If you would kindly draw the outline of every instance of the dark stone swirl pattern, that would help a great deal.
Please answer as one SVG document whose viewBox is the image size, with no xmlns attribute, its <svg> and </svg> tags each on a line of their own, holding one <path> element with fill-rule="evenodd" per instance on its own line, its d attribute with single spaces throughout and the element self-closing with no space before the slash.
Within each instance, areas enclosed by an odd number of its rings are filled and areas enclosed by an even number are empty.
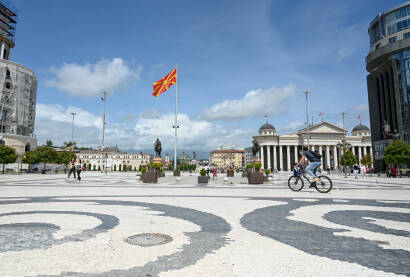
<svg viewBox="0 0 410 277">
<path fill-rule="evenodd" d="M 143 266 L 135 267 L 128 270 L 116 270 L 95 274 L 91 274 L 79 272 L 62 272 L 60 276 L 148 276 L 157 276 L 162 272 L 172 270 L 177 270 L 194 264 L 203 258 L 206 254 L 211 253 L 224 246 L 227 242 L 226 234 L 231 230 L 230 225 L 222 218 L 212 214 L 192 209 L 160 204 L 128 201 L 104 200 L 87 200 L 86 197 L 79 200 L 75 199 L 65 200 L 61 200 L 57 197 L 53 198 L 42 197 L 34 198 L 26 200 L 14 200 L 0 201 L 0 205 L 5 204 L 42 203 L 69 202 L 92 202 L 98 205 L 111 206 L 132 206 L 145 207 L 151 210 L 162 212 L 159 216 L 172 217 L 188 221 L 197 225 L 200 227 L 200 231 L 183 233 L 191 240 L 189 244 L 181 246 L 178 252 L 168 255 L 160 256 L 157 260 L 147 263 Z M 40 231 L 41 243 L 26 243 L 26 239 L 18 246 L 14 245 L 13 250 L 33 249 L 38 247 L 42 248 L 42 244 L 47 248 L 57 243 L 61 243 L 75 240 L 80 241 L 94 236 L 100 231 L 106 231 L 114 227 L 118 222 L 117 218 L 107 215 L 71 212 L 67 211 L 63 212 L 54 212 L 50 211 L 47 213 L 82 214 L 98 217 L 103 223 L 95 228 L 81 233 L 66 237 L 61 240 L 53 240 L 52 233 L 58 230 L 57 226 L 49 224 L 37 223 L 25 224 L 25 227 L 34 226 L 38 229 L 31 231 L 31 238 L 43 227 L 44 231 Z M 11 231 L 12 227 L 20 228 L 21 226 L 14 224 L 14 226 L 0 226 L 0 232 L 8 229 L 9 235 L 12 233 L 17 237 L 22 237 L 22 232 L 18 230 Z M 28 214 L 27 213 L 10 213 L 1 215 L 24 214 Z M 12 250 L 9 248 L 4 248 L 5 251 Z M 31 213 L 46 213 L 44 211 Z M 52 276 L 50 275 L 40 275 L 43 276 Z M 47 244 L 44 242 L 50 240 Z"/>
<path fill-rule="evenodd" d="M 345 236 L 335 236 L 334 232 L 348 231 L 346 229 L 336 229 L 323 227 L 304 222 L 287 219 L 287 217 L 292 215 L 292 211 L 301 207 L 321 205 L 347 205 L 406 208 L 410 209 L 410 203 L 384 203 L 371 200 L 350 200 L 346 203 L 336 203 L 329 199 L 320 199 L 316 202 L 310 202 L 296 201 L 290 198 L 262 198 L 267 200 L 287 201 L 287 204 L 257 209 L 245 215 L 241 220 L 242 226 L 249 230 L 296 248 L 310 254 L 358 264 L 372 269 L 410 276 L 410 252 L 399 249 L 385 249 L 380 246 L 384 242 L 373 241 L 362 238 L 357 238 Z M 388 229 L 379 225 L 371 224 L 369 220 L 362 217 L 369 217 L 373 218 L 406 222 L 410 222 L 410 213 L 384 212 L 366 210 L 342 211 L 330 212 L 324 216 L 328 220 L 338 224 L 367 230 L 371 231 L 399 236 L 409 237 L 409 231 Z"/>
</svg>

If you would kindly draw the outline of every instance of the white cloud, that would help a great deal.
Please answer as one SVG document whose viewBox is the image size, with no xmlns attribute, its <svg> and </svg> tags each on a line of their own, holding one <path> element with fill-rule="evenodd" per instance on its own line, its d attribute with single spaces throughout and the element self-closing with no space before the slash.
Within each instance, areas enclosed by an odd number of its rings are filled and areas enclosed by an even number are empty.
<svg viewBox="0 0 410 277">
<path fill-rule="evenodd" d="M 340 48 L 340 50 L 339 48 L 337 52 L 339 60 L 340 61 L 341 61 L 352 56 L 355 51 L 353 48 Z"/>
<path fill-rule="evenodd" d="M 297 120 L 292 122 L 291 122 L 285 127 L 290 130 L 299 129 L 303 127 L 304 127 L 305 123 L 301 121 Z"/>
<path fill-rule="evenodd" d="M 69 63 L 65 64 L 59 68 L 54 67 L 49 70 L 55 75 L 55 78 L 46 81 L 45 86 L 54 87 L 71 95 L 83 98 L 88 98 L 100 95 L 104 91 L 112 92 L 122 87 L 130 80 L 139 78 L 141 70 L 141 66 L 135 69 L 130 68 L 121 58 L 105 59 L 103 58 L 95 64 L 88 63 L 81 65 L 74 63 Z"/>
<path fill-rule="evenodd" d="M 289 106 L 285 105 L 286 101 L 292 97 L 296 92 L 295 86 L 292 83 L 282 88 L 272 88 L 264 90 L 260 89 L 248 91 L 242 99 L 232 100 L 226 100 L 216 104 L 205 110 L 202 116 L 204 119 L 213 120 L 239 120 L 248 117 L 260 117 L 267 113 L 271 116 L 279 115 L 288 111 Z"/>
<path fill-rule="evenodd" d="M 102 125 L 102 118 L 80 108 L 71 106 L 66 108 L 60 105 L 39 103 L 37 106 L 35 133 L 39 139 L 39 143 L 45 143 L 46 139 L 51 139 L 55 145 L 61 145 L 66 141 L 70 141 L 71 137 L 72 117 L 71 112 L 77 113 L 75 120 L 74 139 L 79 146 L 90 146 L 95 147 L 101 145 Z M 106 128 L 105 137 L 105 145 L 118 145 L 120 149 L 140 151 L 153 149 L 153 145 L 157 137 L 161 140 L 163 151 L 173 152 L 174 144 L 174 114 L 156 114 L 155 116 L 147 117 L 140 115 L 135 119 L 135 125 L 129 122 L 109 122 Z M 249 131 L 238 128 L 226 129 L 221 126 L 205 120 L 200 120 L 194 119 L 185 114 L 178 114 L 178 120 L 180 127 L 178 130 L 178 149 L 201 152 L 210 151 L 222 145 L 234 144 L 235 148 L 243 148 L 249 146 L 252 140 L 252 135 L 255 135 L 254 130 Z"/>
</svg>

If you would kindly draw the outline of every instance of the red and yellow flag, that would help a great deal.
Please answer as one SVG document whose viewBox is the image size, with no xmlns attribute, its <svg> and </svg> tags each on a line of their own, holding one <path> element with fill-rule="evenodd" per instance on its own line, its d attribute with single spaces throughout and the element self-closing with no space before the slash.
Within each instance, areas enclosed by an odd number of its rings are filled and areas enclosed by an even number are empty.
<svg viewBox="0 0 410 277">
<path fill-rule="evenodd" d="M 155 97 L 157 97 L 161 94 L 166 91 L 173 85 L 177 83 L 177 70 L 175 67 L 170 73 L 158 81 L 153 84 L 153 86 L 154 92 L 151 94 Z"/>
</svg>

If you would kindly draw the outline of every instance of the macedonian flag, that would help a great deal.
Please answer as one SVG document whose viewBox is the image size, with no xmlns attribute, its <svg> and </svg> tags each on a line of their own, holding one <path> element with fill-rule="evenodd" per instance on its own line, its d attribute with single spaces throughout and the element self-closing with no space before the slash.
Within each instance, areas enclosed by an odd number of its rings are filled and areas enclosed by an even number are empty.
<svg viewBox="0 0 410 277">
<path fill-rule="evenodd" d="M 175 68 L 167 75 L 163 78 L 153 84 L 153 86 L 154 92 L 151 94 L 155 96 L 153 97 L 157 97 L 161 94 L 166 91 L 173 85 L 177 83 L 177 69 Z"/>
</svg>

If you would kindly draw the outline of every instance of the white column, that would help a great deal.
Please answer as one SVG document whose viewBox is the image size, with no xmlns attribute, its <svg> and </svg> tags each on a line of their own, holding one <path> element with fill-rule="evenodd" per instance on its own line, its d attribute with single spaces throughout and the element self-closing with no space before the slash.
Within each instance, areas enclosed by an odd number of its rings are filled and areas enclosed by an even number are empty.
<svg viewBox="0 0 410 277">
<path fill-rule="evenodd" d="M 355 146 L 352 146 L 352 149 L 351 147 L 353 155 L 357 155 L 355 153 Z"/>
<path fill-rule="evenodd" d="M 280 170 L 283 170 L 283 158 L 282 147 L 280 144 L 279 149 L 279 157 L 280 161 L 279 162 Z"/>
<path fill-rule="evenodd" d="M 273 145 L 273 167 L 274 169 L 278 169 L 277 166 L 277 158 L 276 151 L 276 147 L 277 146 Z"/>
<path fill-rule="evenodd" d="M 329 169 L 330 167 L 330 148 L 327 144 L 326 146 L 326 165 Z"/>
<path fill-rule="evenodd" d="M 267 168 L 271 170 L 271 165 L 270 150 L 270 145 L 268 145 L 267 148 L 267 161 L 268 159 L 267 164 Z"/>
<path fill-rule="evenodd" d="M 370 148 L 370 154 L 372 161 L 373 164 L 373 150 L 371 145 Z"/>
<path fill-rule="evenodd" d="M 264 168 L 264 146 L 262 145 L 260 149 L 260 155 L 261 163 L 261 167 Z"/>
<path fill-rule="evenodd" d="M 359 163 L 361 161 L 362 157 L 362 147 L 359 147 Z"/>
<path fill-rule="evenodd" d="M 297 144 L 296 146 L 295 144 L 294 149 L 294 153 L 295 155 L 294 160 L 296 164 L 298 161 Z"/>
<path fill-rule="evenodd" d="M 322 145 L 320 145 L 319 148 L 319 154 L 322 155 L 323 154 L 322 149 Z M 323 158 L 322 160 L 322 166 L 321 164 L 320 168 L 323 169 Z"/>
<path fill-rule="evenodd" d="M 287 145 L 287 169 L 289 172 L 290 168 L 290 147 L 291 146 Z"/>
<path fill-rule="evenodd" d="M 334 166 L 336 170 L 338 167 L 338 157 L 337 148 L 338 147 L 334 146 L 333 147 L 334 156 L 333 154 L 334 158 Z"/>
<path fill-rule="evenodd" d="M 364 149 L 364 155 L 367 155 L 367 146 L 365 146 Z"/>
</svg>

